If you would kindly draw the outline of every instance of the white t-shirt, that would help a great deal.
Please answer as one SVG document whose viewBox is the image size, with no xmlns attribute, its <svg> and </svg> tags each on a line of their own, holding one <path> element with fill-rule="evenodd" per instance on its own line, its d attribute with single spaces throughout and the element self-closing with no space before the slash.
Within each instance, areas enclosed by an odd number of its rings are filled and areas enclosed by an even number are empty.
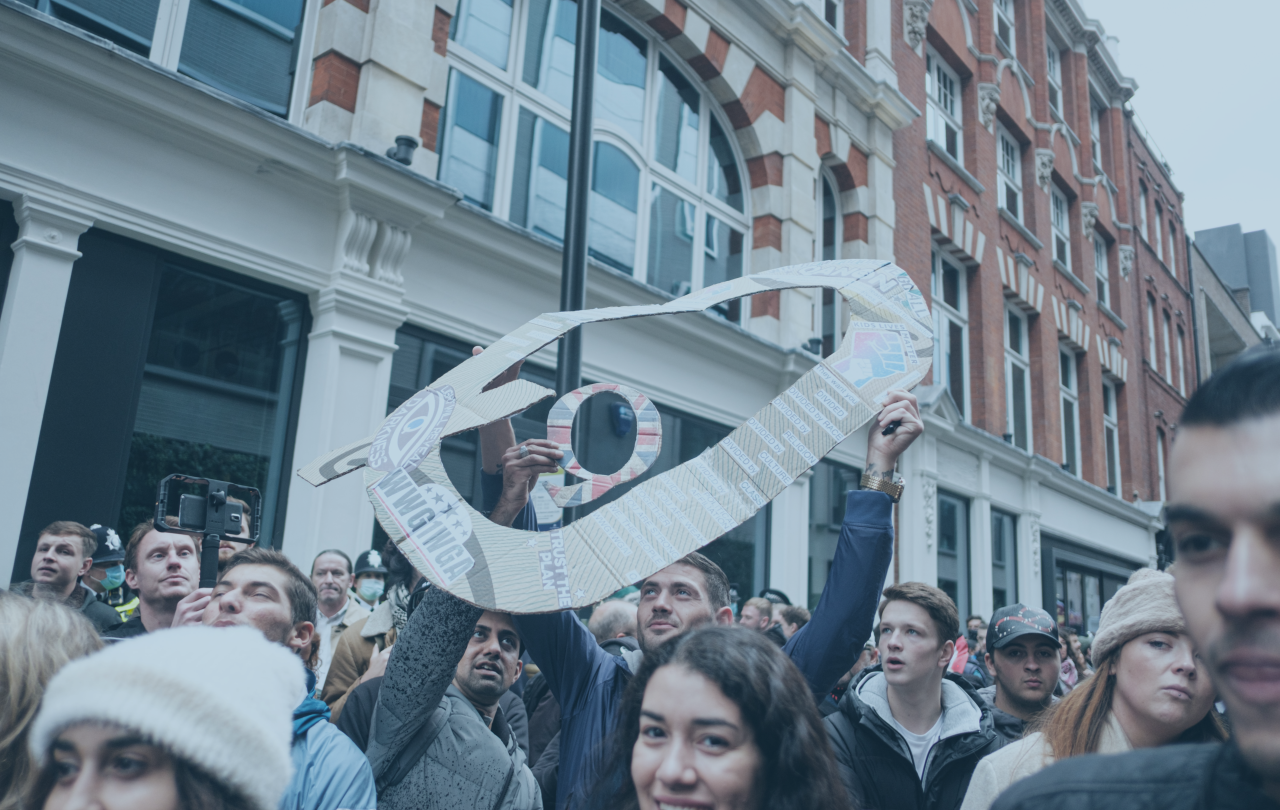
<svg viewBox="0 0 1280 810">
<path fill-rule="evenodd" d="M 930 730 L 923 734 L 917 734 L 913 733 L 897 722 L 895 718 L 888 717 L 890 724 L 902 735 L 911 753 L 918 776 L 923 785 L 925 769 L 929 752 L 938 741 L 941 733 L 943 717 L 940 713 L 938 720 Z"/>
</svg>

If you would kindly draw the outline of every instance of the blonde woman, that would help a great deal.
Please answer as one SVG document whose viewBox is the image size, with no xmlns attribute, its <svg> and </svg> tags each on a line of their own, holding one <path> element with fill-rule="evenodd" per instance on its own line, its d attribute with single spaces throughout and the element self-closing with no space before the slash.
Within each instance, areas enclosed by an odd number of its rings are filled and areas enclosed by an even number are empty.
<svg viewBox="0 0 1280 810">
<path fill-rule="evenodd" d="M 21 806 L 32 765 L 27 743 L 30 726 L 36 714 L 46 687 L 55 674 L 68 662 L 100 649 L 102 644 L 96 631 L 82 613 L 50 600 L 34 600 L 0 591 L 0 702 L 0 799 L 0 810 L 13 810 Z"/>
<path fill-rule="evenodd" d="M 984 758 L 977 765 L 961 810 L 987 810 L 1008 786 L 1062 759 L 1087 754 L 1110 754 L 1180 742 L 1220 741 L 1226 738 L 1224 726 L 1212 708 L 1215 692 L 1200 664 L 1173 593 L 1173 576 L 1151 569 L 1139 569 L 1105 606 L 1091 654 L 1096 671 L 1049 712 L 1036 732 Z"/>
</svg>

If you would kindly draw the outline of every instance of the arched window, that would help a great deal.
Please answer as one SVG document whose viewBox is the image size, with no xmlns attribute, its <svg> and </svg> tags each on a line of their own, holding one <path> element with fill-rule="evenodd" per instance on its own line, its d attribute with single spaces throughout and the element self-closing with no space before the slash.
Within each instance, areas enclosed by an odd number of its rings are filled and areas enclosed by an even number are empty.
<svg viewBox="0 0 1280 810">
<path fill-rule="evenodd" d="M 608 10 L 603 10 L 595 85 L 593 162 L 588 237 L 591 258 L 675 296 L 744 274 L 750 224 L 740 164 L 731 137 L 732 130 L 720 117 L 719 106 L 657 37 Z M 449 90 L 440 128 L 438 179 L 460 189 L 472 203 L 553 240 L 563 239 L 577 5 L 576 0 L 461 0 L 451 26 Z M 725 307 L 720 313 L 737 321 L 737 307 Z"/>
</svg>

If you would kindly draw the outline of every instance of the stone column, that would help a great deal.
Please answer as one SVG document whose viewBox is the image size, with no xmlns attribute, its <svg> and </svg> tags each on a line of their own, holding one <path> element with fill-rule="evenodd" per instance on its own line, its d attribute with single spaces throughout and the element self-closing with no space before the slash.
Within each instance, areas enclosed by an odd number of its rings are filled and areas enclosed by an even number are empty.
<svg viewBox="0 0 1280 810">
<path fill-rule="evenodd" d="M 973 499 L 970 517 L 969 552 L 970 612 L 988 619 L 993 611 L 993 567 L 991 533 L 990 472 L 990 455 L 983 453 L 979 460 L 978 493 Z M 962 623 L 967 617 L 961 616 Z"/>
<path fill-rule="evenodd" d="M 13 261 L 0 320 L 0 435 L 0 457 L 5 460 L 0 472 L 0 584 L 8 585 L 14 573 L 12 569 L 27 498 L 73 265 L 82 254 L 77 250 L 78 239 L 94 222 L 87 213 L 25 194 L 13 203 L 20 236 L 12 245 Z M 27 572 L 18 572 L 19 578 L 25 578 Z"/>
<path fill-rule="evenodd" d="M 398 295 L 346 278 L 312 296 L 313 327 L 308 339 L 305 373 L 293 457 L 295 470 L 323 453 L 373 434 L 385 418 L 396 330 L 408 316 Z M 316 488 L 295 476 L 290 483 L 282 550 L 306 571 L 318 550 L 337 547 L 353 557 L 369 547 L 375 517 L 363 489 L 363 471 L 358 471 Z"/>
<path fill-rule="evenodd" d="M 808 598 L 809 530 L 809 489 L 813 471 L 807 470 L 772 501 L 770 533 L 769 586 L 784 591 L 794 604 L 805 605 Z"/>
</svg>

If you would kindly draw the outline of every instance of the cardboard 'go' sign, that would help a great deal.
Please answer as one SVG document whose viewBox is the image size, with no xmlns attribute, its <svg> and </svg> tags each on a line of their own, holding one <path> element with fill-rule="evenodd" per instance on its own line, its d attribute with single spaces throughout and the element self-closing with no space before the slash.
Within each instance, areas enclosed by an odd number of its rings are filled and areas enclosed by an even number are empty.
<svg viewBox="0 0 1280 810">
<path fill-rule="evenodd" d="M 933 347 L 931 317 L 920 292 L 902 269 L 882 261 L 842 260 L 794 266 L 727 281 L 663 304 L 544 314 L 535 318 L 436 380 L 389 415 L 377 435 L 336 450 L 298 471 L 302 478 L 316 486 L 363 467 L 366 490 L 382 526 L 419 571 L 435 584 L 482 608 L 513 613 L 544 612 L 586 606 L 668 565 L 743 523 L 878 412 L 879 399 L 889 389 L 914 387 L 930 369 Z M 442 439 L 518 413 L 554 392 L 522 379 L 485 392 L 481 389 L 516 361 L 523 360 L 580 324 L 627 318 L 694 312 L 751 294 L 805 286 L 838 290 L 852 315 L 840 347 L 726 437 L 694 459 L 631 488 L 625 495 L 566 527 L 545 532 L 529 532 L 496 525 L 462 499 L 450 481 L 436 449 Z M 657 456 L 662 435 L 657 410 L 642 392 L 606 382 L 577 390 L 559 401 L 549 417 L 548 436 L 566 449 L 565 467 L 585 481 L 552 493 L 560 505 L 580 505 L 641 474 Z M 601 476 L 580 468 L 569 444 L 574 409 L 591 394 L 612 390 L 630 401 L 640 426 L 634 455 L 619 473 Z"/>
</svg>

